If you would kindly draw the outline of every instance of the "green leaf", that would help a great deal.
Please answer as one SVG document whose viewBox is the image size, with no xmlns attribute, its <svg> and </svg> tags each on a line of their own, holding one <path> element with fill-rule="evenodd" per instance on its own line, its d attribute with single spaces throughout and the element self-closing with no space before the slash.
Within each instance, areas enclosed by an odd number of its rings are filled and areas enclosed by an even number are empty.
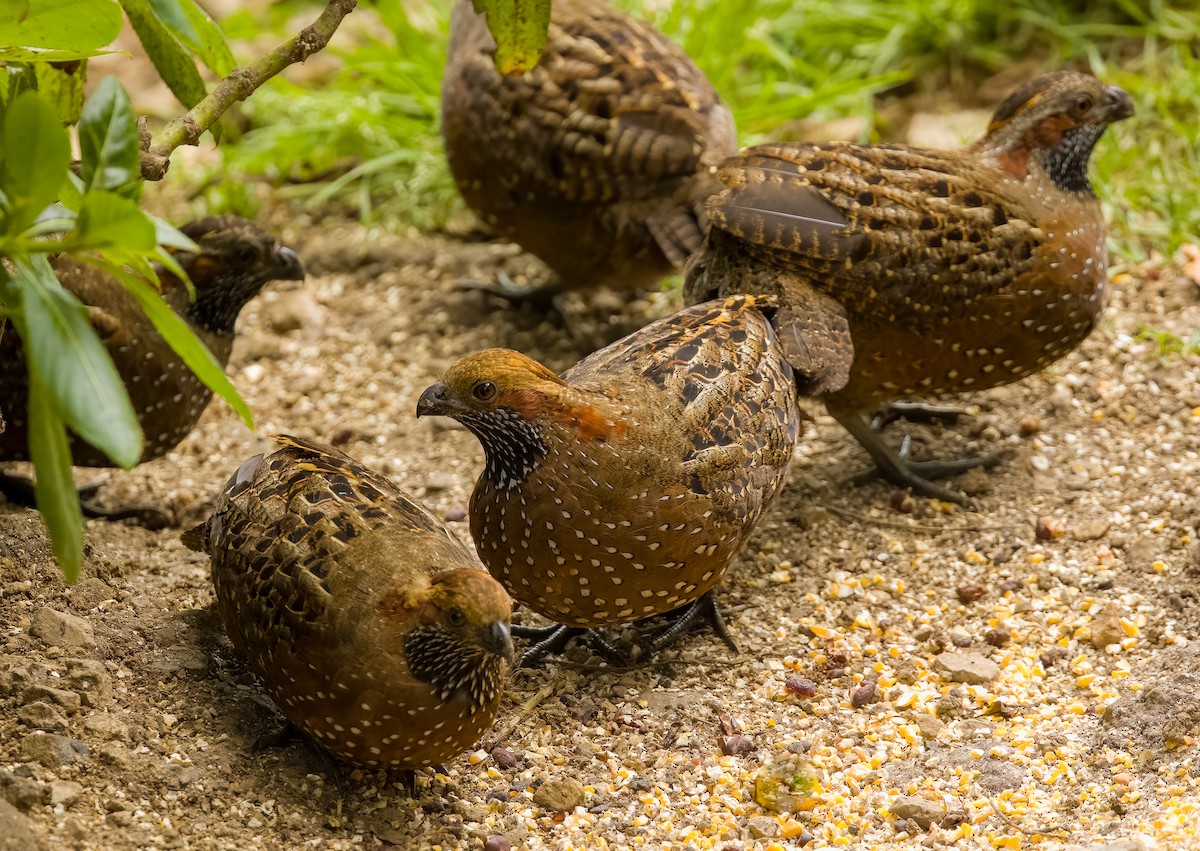
<svg viewBox="0 0 1200 851">
<path fill-rule="evenodd" d="M 122 281 L 165 340 L 202 382 L 231 406 L 250 429 L 254 429 L 253 416 L 248 406 L 226 375 L 221 364 L 181 317 L 167 305 L 157 290 L 143 279 L 132 275 L 122 275 Z"/>
<path fill-rule="evenodd" d="M 52 396 L 35 376 L 30 375 L 28 399 L 29 439 L 30 456 L 35 468 L 35 491 L 37 506 L 49 533 L 52 549 L 69 585 L 78 579 L 83 557 L 83 522 L 79 498 L 72 475 L 72 460 L 65 424 L 53 408 Z"/>
<path fill-rule="evenodd" d="M 57 62 L 41 62 L 34 65 L 34 70 L 38 83 L 38 91 L 41 97 L 53 107 L 60 121 L 65 124 L 73 124 L 78 121 L 83 104 L 87 65 L 86 60 L 73 60 Z"/>
<path fill-rule="evenodd" d="M 476 12 L 486 14 L 488 27 L 497 45 L 494 59 L 501 73 L 511 75 L 523 73 L 535 67 L 547 45 L 551 0 L 472 0 Z"/>
<path fill-rule="evenodd" d="M 25 91 L 36 91 L 37 85 L 36 75 L 32 67 L 16 65 L 6 65 L 0 68 L 0 101 L 6 104 L 13 102 L 18 95 Z"/>
<path fill-rule="evenodd" d="M 209 68 L 223 76 L 234 68 L 234 60 L 221 31 L 212 19 L 192 0 L 149 0 L 150 5 L 158 19 L 194 54 Z"/>
<path fill-rule="evenodd" d="M 14 0 L 0 0 L 0 45 L 31 48 L 43 48 L 89 55 L 112 42 L 119 33 L 122 23 L 121 10 L 116 0 Z"/>
<path fill-rule="evenodd" d="M 159 18 L 149 0 L 120 0 L 144 48 L 162 77 L 179 101 L 189 109 L 206 96 L 207 89 L 194 61 L 184 44 L 168 25 Z"/>
<path fill-rule="evenodd" d="M 142 452 L 142 434 L 130 400 L 116 368 L 89 321 L 85 307 L 57 281 L 47 259 L 42 254 L 29 257 L 10 258 L 15 272 L 13 281 L 20 292 L 22 320 L 21 332 L 31 372 L 48 392 L 53 410 L 80 437 L 102 451 L 118 465 L 128 470 L 140 460 Z"/>
<path fill-rule="evenodd" d="M 54 112 L 35 92 L 24 92 L 10 105 L 5 116 L 3 158 L 5 166 L 4 185 L 13 207 L 9 227 L 10 233 L 24 229 L 54 200 L 69 170 L 71 157 L 69 138 Z"/>
<path fill-rule="evenodd" d="M 80 51 L 76 50 L 46 49 L 0 46 L 0 62 L 37 64 L 42 63 L 52 63 L 76 61 L 102 55 L 123 52 L 97 49 Z"/>
<path fill-rule="evenodd" d="M 99 248 L 114 246 L 140 252 L 152 252 L 156 246 L 155 225 L 135 201 L 102 190 L 94 190 L 85 195 L 78 215 L 78 229 L 72 248 Z"/>
<path fill-rule="evenodd" d="M 140 151 L 136 119 L 128 96 L 114 75 L 105 78 L 84 104 L 78 127 L 79 138 L 82 160 L 80 174 L 87 189 L 114 190 L 140 178 Z"/>
</svg>

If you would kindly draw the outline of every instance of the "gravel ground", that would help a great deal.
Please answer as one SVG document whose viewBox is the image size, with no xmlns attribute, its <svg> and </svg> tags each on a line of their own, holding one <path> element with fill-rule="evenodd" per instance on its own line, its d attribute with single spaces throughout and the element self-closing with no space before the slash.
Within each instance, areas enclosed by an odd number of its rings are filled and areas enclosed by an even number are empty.
<svg viewBox="0 0 1200 851">
<path fill-rule="evenodd" d="M 280 719 L 232 651 L 213 609 L 206 561 L 181 545 L 177 532 L 90 522 L 84 578 L 64 589 L 35 513 L 0 505 L 0 848 L 332 849 L 393 844 L 403 848 L 713 848 L 880 847 L 1177 849 L 1200 846 L 1197 736 L 1200 714 L 1197 576 L 1200 571 L 1200 357 L 1160 354 L 1136 333 L 1145 324 L 1187 337 L 1200 325 L 1200 289 L 1178 270 L 1117 270 L 1115 303 L 1105 323 L 1078 352 L 1042 376 L 967 399 L 973 414 L 950 426 L 894 425 L 892 439 L 911 434 L 918 454 L 1006 449 L 1001 466 L 957 480 L 977 497 L 972 512 L 898 494 L 884 484 L 849 485 L 866 456 L 820 410 L 798 453 L 792 479 L 726 580 L 723 601 L 742 652 L 734 656 L 709 634 L 698 634 L 640 670 L 602 670 L 582 651 L 511 680 L 499 721 L 475 752 L 417 776 L 415 797 L 393 776 L 339 769 L 302 741 L 256 753 L 255 738 L 276 729 Z M 416 396 L 455 356 L 491 343 L 521 348 L 557 369 L 673 306 L 666 295 L 624 306 L 614 295 L 575 305 L 571 334 L 452 290 L 457 277 L 529 272 L 528 262 L 509 247 L 434 239 L 404 241 L 357 227 L 293 224 L 289 234 L 312 272 L 305 286 L 272 289 L 247 309 L 230 372 L 258 415 L 260 432 L 288 431 L 332 441 L 422 497 L 466 536 L 462 515 L 483 457 L 474 437 L 443 422 L 414 419 Z M 168 457 L 128 473 L 80 472 L 80 480 L 104 479 L 103 501 L 152 502 L 172 510 L 181 529 L 199 521 L 220 485 L 244 458 L 266 446 L 215 403 L 193 435 Z"/>
</svg>

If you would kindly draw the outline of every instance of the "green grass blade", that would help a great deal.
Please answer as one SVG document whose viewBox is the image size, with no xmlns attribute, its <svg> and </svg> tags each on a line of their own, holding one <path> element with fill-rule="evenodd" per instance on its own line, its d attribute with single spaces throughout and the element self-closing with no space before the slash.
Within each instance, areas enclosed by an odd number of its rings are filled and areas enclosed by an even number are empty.
<svg viewBox="0 0 1200 851">
<path fill-rule="evenodd" d="M 79 500 L 72 473 L 71 456 L 65 424 L 54 409 L 52 395 L 32 373 L 29 377 L 28 409 L 29 427 L 29 448 L 36 475 L 35 489 L 36 501 L 51 540 L 52 549 L 69 585 L 78 579 L 83 557 L 83 522 Z"/>
</svg>

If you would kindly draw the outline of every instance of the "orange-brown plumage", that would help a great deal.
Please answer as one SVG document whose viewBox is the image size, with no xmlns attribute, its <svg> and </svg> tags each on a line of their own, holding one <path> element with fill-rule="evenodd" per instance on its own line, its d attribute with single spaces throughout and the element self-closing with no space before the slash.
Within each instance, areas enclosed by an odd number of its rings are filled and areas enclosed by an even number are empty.
<svg viewBox="0 0 1200 851">
<path fill-rule="evenodd" d="M 691 302 L 740 291 L 773 293 L 782 299 L 777 324 L 793 364 L 802 363 L 819 378 L 815 391 L 894 479 L 948 499 L 958 496 L 917 476 L 904 476 L 902 463 L 866 429 L 860 414 L 882 403 L 917 394 L 934 396 L 987 388 L 1027 377 L 1072 350 L 1093 328 L 1105 304 L 1107 287 L 1105 225 L 1087 174 L 1088 156 L 1108 124 L 1133 114 L 1128 94 L 1084 74 L 1063 71 L 1021 85 L 998 109 L 984 138 L 958 151 L 938 151 L 891 145 L 777 143 L 750 148 L 721 165 L 705 209 L 711 226 L 704 249 L 689 264 L 684 294 Z M 813 327 L 836 343 L 832 347 L 796 350 Z"/>
<path fill-rule="evenodd" d="M 247 460 L 229 481 L 208 521 L 184 537 L 188 545 L 209 553 L 218 608 L 232 640 L 285 715 L 319 745 L 341 759 L 362 766 L 410 769 L 438 763 L 471 747 L 493 722 L 513 649 L 508 630 L 512 601 L 446 527 L 389 481 L 335 449 L 298 438 L 278 436 L 279 450 Z"/>
<path fill-rule="evenodd" d="M 630 622 L 683 607 L 713 589 L 781 485 L 801 426 L 792 373 L 776 346 L 774 333 L 762 311 L 771 309 L 769 301 L 743 296 L 690 308 L 653 324 L 583 360 L 559 377 L 522 354 L 494 348 L 462 358 L 422 395 L 417 414 L 441 414 L 457 418 L 481 439 L 487 462 L 470 501 L 471 529 L 481 560 L 514 597 L 550 619 L 572 627 L 592 627 Z"/>
<path fill-rule="evenodd" d="M 737 149 L 732 116 L 702 73 L 679 47 L 646 23 L 614 9 L 601 0 L 554 0 L 547 47 L 537 66 L 523 75 L 501 76 L 493 60 L 494 40 L 470 0 L 460 0 L 454 11 L 448 60 L 443 80 L 443 136 L 451 171 L 467 204 L 498 234 L 515 242 L 545 262 L 557 276 L 558 287 L 575 289 L 602 286 L 630 289 L 650 287 L 679 267 L 703 239 L 691 198 L 696 177 Z"/>
</svg>

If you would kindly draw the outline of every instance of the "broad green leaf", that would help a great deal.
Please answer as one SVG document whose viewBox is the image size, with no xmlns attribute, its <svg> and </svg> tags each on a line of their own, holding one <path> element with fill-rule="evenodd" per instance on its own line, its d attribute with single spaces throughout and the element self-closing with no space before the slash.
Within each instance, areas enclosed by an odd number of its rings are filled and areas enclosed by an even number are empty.
<svg viewBox="0 0 1200 851">
<path fill-rule="evenodd" d="M 228 75 L 236 65 L 233 55 L 219 26 L 195 0 L 179 0 L 188 19 L 196 33 L 197 41 L 192 49 L 209 69 L 222 76 Z"/>
<path fill-rule="evenodd" d="M 24 92 L 8 108 L 4 124 L 3 157 L 5 168 L 4 187 L 14 208 L 8 232 L 16 232 L 27 226 L 54 200 L 69 170 L 71 157 L 69 138 L 54 112 L 35 92 Z"/>
<path fill-rule="evenodd" d="M 157 244 L 155 237 L 155 225 L 137 203 L 126 198 L 100 190 L 95 190 L 84 195 L 78 218 L 78 230 L 73 242 L 75 248 L 100 248 L 111 246 L 142 252 L 152 252 Z"/>
<path fill-rule="evenodd" d="M 227 74 L 234 66 L 234 60 L 221 31 L 209 16 L 192 0 L 149 0 L 150 5 L 157 17 L 190 51 L 201 59 L 207 67 L 222 75 Z"/>
<path fill-rule="evenodd" d="M 82 204 L 84 187 L 81 178 L 72 171 L 68 173 L 67 180 L 60 186 L 58 199 L 61 205 L 77 214 Z"/>
<path fill-rule="evenodd" d="M 22 0 L 0 0 L 0 45 L 72 51 L 86 54 L 111 43 L 119 33 L 122 23 L 121 10 L 116 0 L 36 0 L 29 2 Z"/>
<path fill-rule="evenodd" d="M 115 190 L 140 178 L 140 152 L 136 119 L 128 96 L 114 75 L 104 79 L 84 104 L 78 127 L 80 147 L 82 158 L 80 174 L 87 189 Z"/>
<path fill-rule="evenodd" d="M 32 67 L 17 65 L 6 65 L 0 68 L 0 103 L 7 104 L 13 102 L 18 95 L 25 91 L 36 91 L 37 85 L 36 75 Z"/>
<path fill-rule="evenodd" d="M 196 243 L 175 227 L 161 218 L 148 214 L 155 226 L 156 240 L 158 245 L 194 252 L 199 251 Z"/>
<path fill-rule="evenodd" d="M 52 63 L 76 61 L 102 55 L 122 52 L 98 49 L 81 51 L 76 50 L 48 49 L 0 46 L 0 62 L 21 63 Z"/>
<path fill-rule="evenodd" d="M 38 94 L 53 107 L 60 121 L 65 124 L 73 124 L 78 121 L 83 103 L 87 64 L 85 59 L 61 62 L 41 62 L 33 66 L 38 83 Z"/>
<path fill-rule="evenodd" d="M 35 491 L 37 506 L 49 533 L 52 549 L 69 585 L 78 579 L 83 557 L 83 522 L 79 499 L 72 473 L 72 459 L 65 424 L 53 407 L 52 396 L 36 377 L 31 374 L 29 382 L 28 405 L 30 457 L 35 467 Z"/>
<path fill-rule="evenodd" d="M 206 96 L 207 90 L 193 59 L 184 44 L 158 16 L 149 0 L 120 0 L 138 37 L 162 78 L 182 104 L 189 109 Z"/>
<path fill-rule="evenodd" d="M 488 27 L 497 45 L 494 59 L 501 73 L 511 75 L 523 73 L 535 67 L 547 45 L 551 0 L 472 0 L 476 12 L 486 14 Z"/>
<path fill-rule="evenodd" d="M 22 337 L 32 373 L 47 391 L 53 409 L 81 438 L 102 451 L 118 465 L 127 469 L 139 462 L 142 452 L 142 434 L 130 400 L 116 368 L 89 321 L 85 307 L 57 281 L 47 259 L 40 254 L 29 258 L 13 258 L 13 281 L 21 292 Z"/>
<path fill-rule="evenodd" d="M 143 279 L 130 275 L 124 275 L 121 280 L 138 302 L 164 339 L 199 379 L 233 408 L 250 429 L 254 429 L 253 416 L 247 404 L 227 377 L 221 364 L 181 317 L 167 305 L 158 291 Z"/>
</svg>

